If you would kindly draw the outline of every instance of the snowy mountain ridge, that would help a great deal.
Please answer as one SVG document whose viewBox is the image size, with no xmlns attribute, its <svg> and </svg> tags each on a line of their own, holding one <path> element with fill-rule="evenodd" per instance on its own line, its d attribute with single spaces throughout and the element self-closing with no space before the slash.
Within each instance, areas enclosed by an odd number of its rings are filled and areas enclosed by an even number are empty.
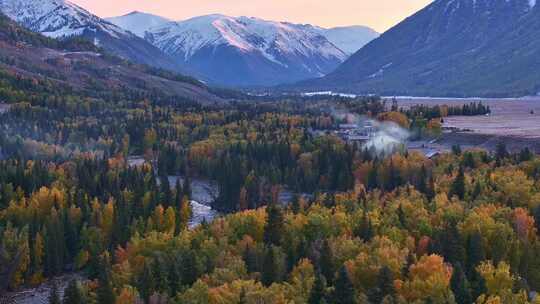
<svg viewBox="0 0 540 304">
<path fill-rule="evenodd" d="M 159 48 L 171 55 L 182 54 L 185 60 L 189 60 L 197 51 L 205 47 L 223 44 L 233 46 L 245 52 L 260 52 L 265 58 L 279 64 L 287 65 L 278 58 L 288 54 L 308 57 L 314 55 L 318 55 L 328 59 L 342 61 L 346 59 L 346 54 L 315 31 L 306 31 L 299 27 L 289 23 L 269 21 L 251 17 L 231 17 L 217 14 L 197 17 L 185 21 L 168 23 L 158 27 L 150 28 L 146 33 L 146 38 Z"/>
<path fill-rule="evenodd" d="M 322 76 L 330 72 L 362 46 L 379 35 L 370 29 L 363 32 L 356 27 L 341 28 L 337 31 L 309 25 L 265 20 L 253 17 L 234 17 L 218 14 L 200 16 L 181 21 L 165 22 L 164 18 L 149 14 L 134 12 L 124 16 L 109 18 L 107 20 L 142 37 L 165 53 L 171 56 L 188 69 L 196 72 L 197 76 L 208 81 L 229 86 L 271 85 Z"/>
<path fill-rule="evenodd" d="M 172 20 L 159 16 L 141 12 L 135 11 L 130 13 L 123 16 L 105 18 L 105 20 L 111 23 L 116 25 L 121 28 L 128 30 L 139 37 L 144 38 L 146 32 L 149 28 L 158 27 L 162 25 L 167 23 L 172 22 Z"/>
<path fill-rule="evenodd" d="M 20 24 L 35 32 L 39 32 L 49 37 L 56 38 L 75 36 L 81 35 L 86 30 L 102 30 L 117 38 L 121 35 L 130 35 L 127 31 L 92 14 L 86 10 L 68 1 L 60 0 L 0 0 L 0 10 L 6 15 Z"/>
<path fill-rule="evenodd" d="M 129 60 L 133 62 L 170 70 L 181 71 L 179 66 L 174 60 L 150 43 L 132 33 L 97 16 L 69 1 L 63 0 L 0 0 L 0 11 L 7 16 L 29 30 L 40 33 L 51 38 L 64 39 L 72 37 L 82 37 L 94 43 L 112 54 Z"/>
</svg>

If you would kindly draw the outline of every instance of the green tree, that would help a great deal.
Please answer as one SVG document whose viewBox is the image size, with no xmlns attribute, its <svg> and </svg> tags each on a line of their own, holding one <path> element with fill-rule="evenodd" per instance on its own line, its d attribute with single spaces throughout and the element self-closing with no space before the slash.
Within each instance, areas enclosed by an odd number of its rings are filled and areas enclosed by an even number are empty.
<svg viewBox="0 0 540 304">
<path fill-rule="evenodd" d="M 139 277 L 138 275 L 139 280 L 137 284 L 137 288 L 140 293 L 142 299 L 147 303 L 148 303 L 150 297 L 153 293 L 155 289 L 155 285 L 154 278 L 151 265 L 149 260 L 144 262 L 143 272 Z"/>
<path fill-rule="evenodd" d="M 265 286 L 269 286 L 273 283 L 278 283 L 282 281 L 286 270 L 285 267 L 285 262 L 284 255 L 279 247 L 275 246 L 271 246 L 267 248 L 266 253 L 263 264 L 262 279 L 261 277 L 262 282 Z"/>
<path fill-rule="evenodd" d="M 458 173 L 458 174 L 453 182 L 451 186 L 450 192 L 450 196 L 457 196 L 462 201 L 465 197 L 465 178 L 464 171 L 463 167 L 460 166 Z"/>
<path fill-rule="evenodd" d="M 264 241 L 266 245 L 272 245 L 279 246 L 281 245 L 284 228 L 284 219 L 282 211 L 280 207 L 275 204 L 271 204 L 266 208 L 267 216 L 267 221 L 264 230 Z"/>
<path fill-rule="evenodd" d="M 334 303 L 339 304 L 356 304 L 356 295 L 355 290 L 353 285 L 348 271 L 346 267 L 342 266 L 336 279 L 334 292 L 333 293 L 333 297 Z"/>
<path fill-rule="evenodd" d="M 457 304 L 469 304 L 473 302 L 472 299 L 471 292 L 468 279 L 467 278 L 460 263 L 457 263 L 454 268 L 450 283 L 452 292 L 454 293 L 455 301 L 456 299 Z"/>
<path fill-rule="evenodd" d="M 369 298 L 372 303 L 381 303 L 386 296 L 394 297 L 396 292 L 394 286 L 394 277 L 392 272 L 390 268 L 384 265 L 379 271 L 377 278 L 377 286 L 372 292 L 371 296 Z"/>
<path fill-rule="evenodd" d="M 333 282 L 336 269 L 335 270 L 334 261 L 334 256 L 328 240 L 326 239 L 325 239 L 322 246 L 320 254 L 320 269 L 322 274 L 326 279 L 327 282 Z"/>
<path fill-rule="evenodd" d="M 310 293 L 308 301 L 308 304 L 319 304 L 326 299 L 326 281 L 323 275 L 319 272 L 317 272 L 315 277 L 315 281 Z"/>
<path fill-rule="evenodd" d="M 98 279 L 98 287 L 96 292 L 97 298 L 99 304 L 114 304 L 116 297 L 113 288 L 110 276 L 110 266 L 107 254 L 101 257 L 101 262 L 100 271 Z"/>
</svg>

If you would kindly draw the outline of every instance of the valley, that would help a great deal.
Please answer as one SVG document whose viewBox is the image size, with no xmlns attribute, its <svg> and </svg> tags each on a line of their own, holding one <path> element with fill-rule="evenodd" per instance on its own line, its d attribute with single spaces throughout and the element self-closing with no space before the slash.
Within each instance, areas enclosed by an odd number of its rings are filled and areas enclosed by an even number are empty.
<svg viewBox="0 0 540 304">
<path fill-rule="evenodd" d="M 154 12 L 171 11 L 168 18 L 143 12 L 144 2 L 91 0 L 83 7 L 66 0 L 0 0 L 0 304 L 525 304 L 540 304 L 540 73 L 540 5 L 530 0 L 436 0 L 381 34 L 365 26 L 343 26 L 345 13 L 354 13 L 372 22 L 390 20 L 391 9 L 402 13 L 404 2 L 389 0 L 324 3 L 318 0 L 295 7 L 293 1 L 266 1 L 255 18 L 233 13 L 259 3 L 227 1 L 227 15 L 214 12 L 216 1 L 203 8 L 207 0 L 161 1 Z M 278 9 L 279 15 L 298 10 L 308 18 L 318 7 L 321 16 L 310 16 L 326 26 L 265 19 L 262 10 Z M 193 9 L 194 15 L 177 21 L 179 10 Z M 103 18 L 103 11 L 118 17 Z M 334 10 L 344 15 L 330 16 Z"/>
</svg>

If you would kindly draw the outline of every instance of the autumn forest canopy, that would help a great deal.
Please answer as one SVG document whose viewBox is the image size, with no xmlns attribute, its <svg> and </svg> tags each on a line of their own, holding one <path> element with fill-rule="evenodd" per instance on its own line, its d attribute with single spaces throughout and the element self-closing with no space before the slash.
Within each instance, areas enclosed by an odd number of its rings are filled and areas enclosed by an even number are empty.
<svg viewBox="0 0 540 304">
<path fill-rule="evenodd" d="M 454 115 L 484 115 L 490 113 L 489 106 L 479 103 L 451 106 L 419 105 L 402 109 L 397 102 L 376 97 L 343 98 L 327 97 L 239 100 L 212 105 L 163 95 L 155 91 L 101 86 L 93 92 L 72 89 L 47 79 L 11 73 L 0 67 L 0 294 L 35 286 L 66 273 L 78 273 L 82 279 L 70 282 L 63 292 L 51 288 L 50 303 L 329 303 L 539 303 L 536 294 L 540 286 L 540 159 L 527 149 L 509 152 L 503 144 L 494 151 L 456 148 L 431 158 L 400 143 L 388 154 L 338 136 L 340 125 L 362 120 L 397 128 L 413 139 L 435 139 L 442 134 L 442 119 Z M 194 213 L 192 180 L 211 180 L 217 188 L 211 207 L 222 214 L 216 219 L 189 226 Z M 221 91 L 221 96 L 235 94 Z M 183 177 L 171 182 L 169 177 Z"/>
</svg>

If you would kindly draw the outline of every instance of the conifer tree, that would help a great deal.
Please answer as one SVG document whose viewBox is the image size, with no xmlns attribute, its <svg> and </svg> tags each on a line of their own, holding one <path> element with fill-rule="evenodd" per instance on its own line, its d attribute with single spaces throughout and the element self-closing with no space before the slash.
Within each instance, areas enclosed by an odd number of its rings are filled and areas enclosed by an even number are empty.
<svg viewBox="0 0 540 304">
<path fill-rule="evenodd" d="M 299 213 L 301 208 L 300 203 L 300 198 L 298 194 L 294 194 L 292 198 L 291 205 L 291 209 L 294 214 L 298 214 Z"/>
<path fill-rule="evenodd" d="M 160 202 L 163 206 L 165 209 L 172 205 L 173 199 L 173 195 L 171 189 L 171 188 L 168 177 L 166 175 L 162 175 L 160 178 Z"/>
<path fill-rule="evenodd" d="M 175 197 L 174 202 L 175 200 L 175 205 L 178 209 L 178 207 L 182 202 L 184 196 L 183 189 L 181 183 L 181 179 L 179 178 L 177 178 L 175 184 Z"/>
<path fill-rule="evenodd" d="M 334 303 L 339 304 L 356 304 L 356 295 L 354 287 L 351 281 L 349 273 L 346 267 L 342 266 L 336 279 L 334 292 L 333 295 L 333 299 Z"/>
<path fill-rule="evenodd" d="M 460 166 L 457 177 L 456 177 L 451 186 L 450 192 L 450 196 L 457 196 L 462 201 L 465 197 L 465 180 L 464 171 L 463 167 Z"/>
<path fill-rule="evenodd" d="M 481 262 L 485 260 L 485 254 L 482 237 L 478 232 L 471 234 L 468 239 L 466 248 L 467 254 L 467 271 L 470 275 L 474 272 L 476 272 L 476 268 Z"/>
<path fill-rule="evenodd" d="M 273 283 L 278 283 L 282 281 L 284 276 L 285 268 L 284 262 L 283 255 L 279 247 L 271 246 L 267 248 L 265 257 L 264 258 L 262 274 L 262 282 L 265 286 L 269 286 Z"/>
<path fill-rule="evenodd" d="M 283 232 L 284 228 L 284 218 L 280 207 L 275 204 L 271 204 L 266 208 L 267 214 L 267 222 L 265 226 L 264 233 L 264 241 L 266 245 L 273 245 L 277 246 L 281 245 Z"/>
<path fill-rule="evenodd" d="M 193 197 L 192 196 L 191 178 L 190 177 L 188 172 L 186 170 L 186 173 L 184 177 L 182 189 L 183 189 L 183 194 L 189 198 Z"/>
<path fill-rule="evenodd" d="M 364 210 L 363 218 L 360 224 L 356 227 L 355 232 L 355 236 L 356 236 L 360 238 L 365 242 L 369 241 L 374 237 L 374 233 L 372 223 L 366 210 Z"/>
<path fill-rule="evenodd" d="M 372 303 L 381 303 L 386 296 L 394 297 L 396 292 L 394 286 L 394 279 L 392 271 L 387 266 L 383 266 L 379 271 L 377 278 L 377 287 L 373 290 L 372 294 L 369 298 Z"/>
<path fill-rule="evenodd" d="M 148 303 L 150 297 L 153 293 L 155 288 L 155 283 L 153 277 L 152 269 L 150 265 L 150 261 L 145 261 L 145 263 L 143 269 L 143 273 L 140 277 L 139 275 L 139 280 L 137 283 L 137 288 L 140 294 L 142 299 L 147 303 Z"/>
<path fill-rule="evenodd" d="M 325 239 L 322 246 L 320 256 L 320 264 L 321 274 L 325 277 L 327 282 L 333 282 L 335 273 L 334 259 L 332 250 L 329 243 L 327 239 Z"/>
<path fill-rule="evenodd" d="M 326 281 L 323 275 L 319 272 L 317 272 L 315 276 L 315 281 L 310 293 L 308 300 L 308 304 L 320 304 L 324 299 L 325 301 L 326 293 Z"/>
<path fill-rule="evenodd" d="M 114 304 L 116 297 L 113 288 L 110 276 L 110 266 L 107 255 L 105 255 L 100 258 L 100 270 L 98 280 L 99 285 L 96 292 L 97 298 L 99 304 Z"/>
<path fill-rule="evenodd" d="M 368 174 L 367 181 L 367 189 L 369 190 L 373 190 L 377 188 L 378 188 L 378 169 L 374 164 L 373 166 L 369 172 Z"/>
<path fill-rule="evenodd" d="M 453 293 L 457 304 L 468 304 L 473 303 L 470 289 L 469 282 L 466 276 L 460 263 L 457 263 L 454 267 L 450 283 L 451 287 Z"/>
<path fill-rule="evenodd" d="M 535 224 L 537 232 L 537 234 L 540 234 L 540 205 L 536 207 L 535 207 L 533 211 L 533 216 L 535 220 Z"/>
</svg>

